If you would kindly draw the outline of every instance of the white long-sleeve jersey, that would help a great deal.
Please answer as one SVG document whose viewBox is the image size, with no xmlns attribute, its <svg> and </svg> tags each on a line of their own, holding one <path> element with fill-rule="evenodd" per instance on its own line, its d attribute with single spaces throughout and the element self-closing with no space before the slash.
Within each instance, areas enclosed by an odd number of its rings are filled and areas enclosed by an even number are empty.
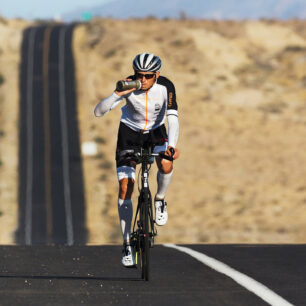
<svg viewBox="0 0 306 306">
<path fill-rule="evenodd" d="M 148 91 L 136 90 L 125 96 L 118 96 L 115 92 L 110 96 L 100 102 L 96 107 L 94 112 L 96 116 L 102 116 L 114 108 L 125 98 L 126 100 L 126 105 L 122 107 L 122 115 L 120 121 L 135 131 L 146 133 L 164 124 L 165 120 L 165 115 L 167 115 L 168 127 L 168 145 L 174 147 L 175 147 L 177 142 L 179 133 L 178 112 L 175 89 L 173 83 L 165 77 L 160 76 L 155 83 Z"/>
</svg>

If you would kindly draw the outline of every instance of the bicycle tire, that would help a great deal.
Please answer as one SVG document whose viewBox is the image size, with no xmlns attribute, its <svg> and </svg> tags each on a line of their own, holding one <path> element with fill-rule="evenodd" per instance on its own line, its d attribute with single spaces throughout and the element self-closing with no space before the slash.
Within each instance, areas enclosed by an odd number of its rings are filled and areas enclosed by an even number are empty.
<svg viewBox="0 0 306 306">
<path fill-rule="evenodd" d="M 149 280 L 150 268 L 150 240 L 149 221 L 149 217 L 148 204 L 150 203 L 146 203 L 145 216 L 145 227 L 144 246 L 144 250 L 145 250 L 144 254 L 145 258 L 144 274 L 144 278 L 147 282 Z"/>
<path fill-rule="evenodd" d="M 141 207 L 140 216 L 142 227 L 142 235 L 140 251 L 141 269 L 142 273 L 142 277 L 145 281 L 149 281 L 150 271 L 150 234 L 149 227 L 150 229 L 149 222 L 149 208 L 148 197 L 144 192 L 142 199 Z"/>
</svg>

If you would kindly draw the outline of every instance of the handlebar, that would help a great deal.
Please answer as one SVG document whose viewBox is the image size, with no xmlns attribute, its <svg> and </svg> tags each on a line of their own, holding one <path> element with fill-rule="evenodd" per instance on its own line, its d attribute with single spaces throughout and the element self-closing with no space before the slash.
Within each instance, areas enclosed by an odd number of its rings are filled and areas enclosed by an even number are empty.
<svg viewBox="0 0 306 306">
<path fill-rule="evenodd" d="M 173 158 L 175 151 L 173 148 L 170 148 L 170 153 L 171 151 L 172 156 L 169 156 L 163 153 L 164 152 L 156 153 L 151 153 L 150 151 L 142 149 L 138 150 L 130 149 L 124 150 L 119 153 L 119 158 L 130 157 L 135 157 L 138 159 L 155 157 L 159 156 L 160 157 L 163 159 L 166 159 L 170 161 L 173 161 Z"/>
</svg>

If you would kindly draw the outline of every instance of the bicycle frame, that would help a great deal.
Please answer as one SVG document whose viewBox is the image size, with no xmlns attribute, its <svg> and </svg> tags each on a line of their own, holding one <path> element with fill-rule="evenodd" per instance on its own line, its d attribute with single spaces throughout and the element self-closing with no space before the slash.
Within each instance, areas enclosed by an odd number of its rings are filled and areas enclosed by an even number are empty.
<svg viewBox="0 0 306 306">
<path fill-rule="evenodd" d="M 149 218 L 149 226 L 152 231 L 153 232 L 149 233 L 150 237 L 150 243 L 153 247 L 153 241 L 155 234 L 156 236 L 156 231 L 154 231 L 154 222 L 153 215 L 152 202 L 152 198 L 151 193 L 149 187 L 149 173 L 151 161 L 148 162 L 146 159 L 142 161 L 142 187 L 141 189 L 143 193 L 144 204 L 147 206 L 147 211 L 146 211 Z M 152 157 L 153 156 L 158 156 L 158 154 L 148 154 Z"/>
<path fill-rule="evenodd" d="M 133 229 L 131 236 L 134 246 L 136 253 L 136 264 L 141 267 L 142 274 L 142 279 L 149 280 L 149 276 L 150 272 L 149 268 L 150 254 L 149 249 L 153 246 L 154 242 L 154 238 L 157 234 L 154 224 L 152 204 L 152 198 L 151 193 L 149 187 L 149 173 L 151 162 L 151 157 L 160 155 L 158 154 L 151 153 L 151 148 L 147 149 L 142 148 L 138 156 L 139 160 L 141 163 L 141 188 L 139 191 L 138 203 L 136 213 L 134 218 L 134 222 Z M 137 260 L 139 255 L 139 261 Z"/>
<path fill-rule="evenodd" d="M 121 157 L 131 156 L 137 158 L 139 164 L 141 162 L 141 188 L 139 188 L 139 192 L 138 203 L 134 219 L 133 228 L 131 235 L 131 244 L 136 253 L 136 265 L 140 266 L 142 279 L 148 281 L 150 272 L 149 268 L 150 254 L 150 249 L 154 244 L 154 237 L 158 234 L 154 226 L 153 210 L 152 205 L 152 198 L 149 186 L 149 172 L 152 162 L 153 164 L 152 158 L 158 156 L 172 161 L 174 152 L 172 152 L 172 156 L 168 156 L 163 153 L 152 153 L 152 147 L 148 146 L 140 149 L 140 151 L 136 151 L 132 149 L 123 151 L 120 154 Z"/>
</svg>

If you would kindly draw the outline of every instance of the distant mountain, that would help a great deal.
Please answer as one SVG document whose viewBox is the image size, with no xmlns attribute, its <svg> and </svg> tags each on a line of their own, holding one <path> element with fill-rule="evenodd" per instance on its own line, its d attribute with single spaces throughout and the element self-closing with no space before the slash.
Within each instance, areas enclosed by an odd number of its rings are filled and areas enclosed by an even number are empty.
<svg viewBox="0 0 306 306">
<path fill-rule="evenodd" d="M 179 18 L 182 16 L 189 18 L 222 19 L 252 19 L 265 18 L 288 19 L 293 18 L 306 19 L 306 0 L 247 0 L 243 1 L 239 0 L 153 0 L 149 1 L 137 0 L 114 0 L 104 4 L 97 6 L 80 9 L 76 9 L 63 15 L 63 19 L 67 21 L 79 20 L 83 12 L 87 12 L 96 17 L 110 17 L 124 19 L 132 17 L 140 18 L 149 16 L 153 16 L 159 18 Z"/>
</svg>

